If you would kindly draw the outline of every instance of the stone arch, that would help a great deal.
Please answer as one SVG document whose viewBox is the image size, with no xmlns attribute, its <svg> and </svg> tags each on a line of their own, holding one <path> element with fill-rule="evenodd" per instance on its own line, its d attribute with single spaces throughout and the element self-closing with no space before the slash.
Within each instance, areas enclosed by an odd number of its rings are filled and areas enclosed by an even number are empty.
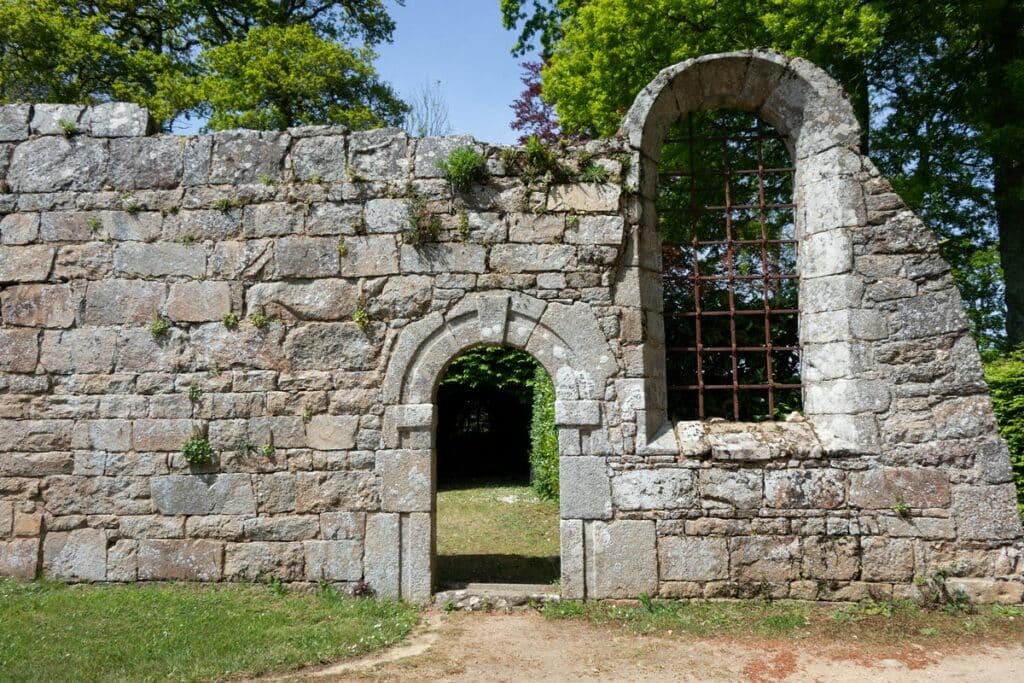
<svg viewBox="0 0 1024 683">
<path fill-rule="evenodd" d="M 400 535 L 400 579 L 391 590 L 377 591 L 420 602 L 430 599 L 432 572 L 433 501 L 435 464 L 436 390 L 450 363 L 463 351 L 478 345 L 504 345 L 526 351 L 542 364 L 554 382 L 556 395 L 556 422 L 562 466 L 562 593 L 567 597 L 583 597 L 582 534 L 572 535 L 566 543 L 565 523 L 578 522 L 581 517 L 611 517 L 610 482 L 603 458 L 587 458 L 588 435 L 604 425 L 603 401 L 607 385 L 620 369 L 593 310 L 585 304 L 549 303 L 521 293 L 501 290 L 470 295 L 445 314 L 434 313 L 403 328 L 391 350 L 382 390 L 385 409 L 383 427 L 384 451 L 379 452 L 377 468 L 383 479 L 382 512 L 407 513 L 411 528 Z"/>
<path fill-rule="evenodd" d="M 639 158 L 640 223 L 637 266 L 641 305 L 649 322 L 645 374 L 645 403 L 647 410 L 647 434 L 664 433 L 667 412 L 664 328 L 662 322 L 661 253 L 656 211 L 657 169 L 663 142 L 670 125 L 689 112 L 717 108 L 728 108 L 754 112 L 784 135 L 795 166 L 796 232 L 799 242 L 797 270 L 801 278 L 801 346 L 811 342 L 828 347 L 829 378 L 843 382 L 827 386 L 803 363 L 804 409 L 826 441 L 842 450 L 866 452 L 876 449 L 877 426 L 871 411 L 889 399 L 886 388 L 858 374 L 856 349 L 858 338 L 872 339 L 873 314 L 861 309 L 862 282 L 853 271 L 853 230 L 867 223 L 860 173 L 871 165 L 857 151 L 861 131 L 846 94 L 830 76 L 808 61 L 767 50 L 750 50 L 698 57 L 664 69 L 640 92 L 624 120 L 620 131 Z"/>
</svg>

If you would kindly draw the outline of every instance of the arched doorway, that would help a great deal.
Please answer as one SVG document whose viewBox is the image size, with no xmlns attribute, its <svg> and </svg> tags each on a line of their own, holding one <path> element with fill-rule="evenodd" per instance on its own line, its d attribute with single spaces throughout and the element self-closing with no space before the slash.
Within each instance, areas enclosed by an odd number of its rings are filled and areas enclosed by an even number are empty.
<svg viewBox="0 0 1024 683">
<path fill-rule="evenodd" d="M 473 583 L 552 584 L 559 579 L 558 459 L 557 430 L 554 423 L 554 394 L 551 379 L 529 353 L 509 347 L 480 345 L 458 355 L 448 367 L 437 389 L 436 478 L 436 588 L 457 588 Z"/>
</svg>

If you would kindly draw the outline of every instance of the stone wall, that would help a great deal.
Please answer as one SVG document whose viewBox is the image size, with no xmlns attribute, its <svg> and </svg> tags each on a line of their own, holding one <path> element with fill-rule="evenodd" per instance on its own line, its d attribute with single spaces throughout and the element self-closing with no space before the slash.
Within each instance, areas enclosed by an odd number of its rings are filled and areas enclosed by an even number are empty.
<svg viewBox="0 0 1024 683">
<path fill-rule="evenodd" d="M 856 150 L 856 123 L 835 83 L 808 63 L 758 51 L 702 58 L 666 70 L 639 96 L 618 138 L 563 147 L 553 174 L 524 173 L 522 155 L 464 137 L 413 139 L 394 129 L 357 132 L 315 127 L 277 133 L 234 131 L 205 136 L 150 136 L 148 115 L 131 105 L 0 107 L 0 574 L 30 578 L 38 572 L 71 581 L 240 580 L 328 581 L 351 588 L 363 581 L 380 594 L 425 601 L 432 594 L 435 389 L 450 359 L 475 344 L 505 344 L 530 351 L 555 379 L 561 455 L 562 594 L 567 597 L 776 595 L 818 600 L 910 595 L 914 576 L 947 568 L 957 584 L 984 601 L 1021 601 L 1020 529 L 1006 448 L 997 435 L 979 361 L 949 270 L 937 255 L 935 240 Z M 728 106 L 757 111 L 787 136 L 796 161 L 805 417 L 781 423 L 668 423 L 665 416 L 659 246 L 653 212 L 654 169 L 665 125 L 691 107 Z M 488 180 L 455 193 L 436 166 L 453 149 L 468 144 L 487 156 Z M 217 454 L 212 465 L 190 468 L 179 449 L 196 432 L 206 436 Z M 606 183 L 580 182 L 580 168 L 595 164 L 607 169 Z M 439 235 L 419 244 L 411 224 L 428 225 L 434 217 Z"/>
</svg>

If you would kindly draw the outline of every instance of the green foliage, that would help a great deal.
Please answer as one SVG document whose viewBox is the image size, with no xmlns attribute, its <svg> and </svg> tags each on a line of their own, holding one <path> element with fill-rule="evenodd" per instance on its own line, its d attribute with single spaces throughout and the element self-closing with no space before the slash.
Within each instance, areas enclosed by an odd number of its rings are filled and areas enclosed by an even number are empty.
<svg viewBox="0 0 1024 683">
<path fill-rule="evenodd" d="M 187 393 L 190 401 L 194 403 L 198 401 L 201 397 L 203 393 L 202 389 L 199 385 L 193 384 L 188 387 Z"/>
<path fill-rule="evenodd" d="M 1018 508 L 1024 517 L 1024 346 L 995 359 L 985 365 L 985 376 L 988 383 L 1000 433 L 1009 447 L 1011 462 L 1018 493 Z"/>
<path fill-rule="evenodd" d="M 437 161 L 437 165 L 456 191 L 461 192 L 468 191 L 473 184 L 482 182 L 487 178 L 486 159 L 482 154 L 471 146 L 462 146 L 453 150 L 446 159 Z"/>
<path fill-rule="evenodd" d="M 232 0 L 220 3 L 199 3 L 189 0 L 130 5 L 110 0 L 82 4 L 59 0 L 4 0 L 0 10 L 0 101 L 93 102 L 111 100 L 133 101 L 149 108 L 160 125 L 167 129 L 181 114 L 210 115 L 209 127 L 240 126 L 274 128 L 311 123 L 341 123 L 357 129 L 399 122 L 406 107 L 372 69 L 373 46 L 390 40 L 394 27 L 382 0 L 300 0 L 296 2 Z"/>
<path fill-rule="evenodd" d="M 196 584 L 68 585 L 57 583 L 0 581 L 0 669 L 3 679 L 14 681 L 201 681 L 249 679 L 356 656 L 403 640 L 418 619 L 416 606 L 385 600 L 354 599 L 340 594 L 322 595 L 300 590 L 286 592 L 280 583 L 200 585 Z M 60 648 L 40 647 L 47 642 L 60 642 Z"/>
<path fill-rule="evenodd" d="M 159 315 L 155 315 L 149 326 L 149 331 L 153 338 L 158 340 L 164 338 L 169 334 L 170 326 L 166 319 Z"/>
<path fill-rule="evenodd" d="M 468 214 L 465 210 L 461 210 L 458 215 L 458 223 L 457 227 L 460 242 L 468 242 L 471 234 L 471 227 Z"/>
<path fill-rule="evenodd" d="M 918 589 L 920 606 L 925 609 L 940 609 L 952 614 L 963 613 L 975 613 L 977 609 L 969 595 L 961 589 L 952 589 L 947 584 L 947 571 L 940 569 L 926 576 L 916 575 L 914 581 L 915 585 Z"/>
<path fill-rule="evenodd" d="M 477 389 L 495 389 L 510 393 L 524 405 L 532 399 L 535 379 L 538 365 L 530 354 L 513 348 L 498 346 L 479 346 L 462 353 L 453 360 L 443 378 L 441 386 L 451 385 Z"/>
<path fill-rule="evenodd" d="M 370 317 L 368 311 L 363 307 L 361 306 L 356 308 L 352 315 L 352 321 L 362 330 L 366 328 L 370 321 Z"/>
<path fill-rule="evenodd" d="M 551 379 L 543 368 L 538 365 L 536 369 L 533 384 L 533 408 L 530 433 L 531 445 L 530 459 L 532 486 L 539 496 L 546 499 L 559 500 L 559 459 L 558 434 L 556 426 L 554 405 L 555 399 L 554 387 Z"/>
<path fill-rule="evenodd" d="M 210 111 L 209 127 L 214 130 L 232 128 L 281 129 L 293 126 L 315 124 L 339 124 L 356 130 L 400 123 L 406 109 L 389 86 L 380 81 L 370 63 L 375 55 L 367 48 L 355 50 L 317 34 L 310 25 L 301 25 L 252 28 L 244 38 L 207 50 L 199 61 L 206 74 L 198 87 Z"/>
<path fill-rule="evenodd" d="M 902 500 L 897 500 L 897 502 L 892 505 L 891 509 L 899 516 L 903 518 L 909 518 L 911 511 L 909 504 Z"/>
<path fill-rule="evenodd" d="M 221 321 L 225 328 L 232 330 L 237 329 L 239 323 L 239 319 L 238 315 L 232 312 L 229 312 L 222 317 Z"/>
<path fill-rule="evenodd" d="M 202 434 L 196 433 L 182 445 L 181 451 L 187 463 L 191 465 L 204 465 L 209 464 L 213 461 L 214 452 L 209 442 Z"/>
<path fill-rule="evenodd" d="M 261 330 L 267 327 L 270 323 L 272 319 L 268 316 L 259 312 L 249 315 L 249 322 L 257 329 Z"/>
<path fill-rule="evenodd" d="M 584 164 L 580 172 L 580 180 L 593 183 L 604 183 L 609 179 L 610 173 L 605 167 L 591 161 Z"/>
<path fill-rule="evenodd" d="M 348 246 L 344 238 L 340 238 L 337 244 L 337 251 L 340 257 L 344 258 L 348 255 L 349 251 Z"/>
<path fill-rule="evenodd" d="M 60 119 L 58 121 L 58 125 L 61 129 L 65 137 L 72 137 L 80 132 L 76 123 L 70 120 Z"/>
<path fill-rule="evenodd" d="M 431 242 L 436 242 L 439 236 L 441 227 L 441 219 L 430 210 L 427 197 L 413 192 L 410 199 L 409 210 L 409 229 L 403 232 L 403 241 L 407 244 L 418 247 Z"/>
</svg>

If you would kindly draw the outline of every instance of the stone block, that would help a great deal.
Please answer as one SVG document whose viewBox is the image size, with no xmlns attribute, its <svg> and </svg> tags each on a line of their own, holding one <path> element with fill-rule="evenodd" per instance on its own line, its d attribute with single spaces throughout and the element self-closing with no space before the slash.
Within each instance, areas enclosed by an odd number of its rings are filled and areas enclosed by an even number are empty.
<svg viewBox="0 0 1024 683">
<path fill-rule="evenodd" d="M 613 511 L 610 481 L 606 458 L 591 456 L 571 456 L 560 458 L 560 515 L 562 519 L 610 519 Z"/>
<path fill-rule="evenodd" d="M 266 203 L 246 206 L 244 210 L 244 219 L 245 235 L 249 237 L 272 237 L 297 234 L 303 232 L 304 220 L 304 208 L 299 205 L 281 202 Z"/>
<path fill-rule="evenodd" d="M 351 470 L 353 471 L 299 472 L 296 476 L 296 511 L 300 513 L 318 513 L 343 509 L 362 511 L 378 509 L 380 505 L 376 479 L 371 472 Z"/>
<path fill-rule="evenodd" d="M 554 185 L 550 188 L 547 199 L 548 203 L 547 207 L 548 211 L 611 212 L 619 210 L 619 201 L 621 194 L 621 188 L 615 184 L 581 183 L 569 185 Z"/>
<path fill-rule="evenodd" d="M 32 110 L 30 129 L 33 135 L 67 135 L 65 128 L 68 124 L 74 124 L 77 128 L 85 110 L 84 106 L 72 104 L 34 104 Z"/>
<path fill-rule="evenodd" d="M 101 529 L 78 529 L 70 532 L 50 532 L 46 534 L 43 545 L 43 560 L 44 570 L 48 576 L 69 581 L 102 581 L 106 579 L 107 548 L 106 532 Z"/>
<path fill-rule="evenodd" d="M 145 539 L 139 541 L 137 554 L 138 568 L 138 579 L 143 580 L 165 580 L 218 581 L 222 576 L 224 561 L 224 543 L 206 540 L 155 540 Z"/>
<path fill-rule="evenodd" d="M 799 539 L 792 537 L 762 536 L 738 536 L 730 539 L 730 573 L 733 580 L 745 582 L 769 582 L 790 581 L 800 578 L 801 551 Z"/>
<path fill-rule="evenodd" d="M 102 189 L 107 177 L 107 150 L 106 141 L 83 137 L 48 136 L 28 140 L 15 148 L 6 177 L 7 183 L 14 193 L 35 193 L 58 192 L 66 190 L 79 191 L 93 191 Z"/>
<path fill-rule="evenodd" d="M 380 353 L 382 340 L 376 336 L 381 330 L 372 323 L 363 329 L 354 322 L 345 323 L 313 323 L 304 325 L 290 331 L 284 345 L 284 354 L 291 362 L 293 368 L 300 370 L 323 369 L 327 367 L 355 370 L 374 369 Z"/>
<path fill-rule="evenodd" d="M 403 600 L 418 603 L 427 603 L 432 595 L 433 532 L 431 515 L 427 513 L 411 513 L 401 515 L 401 596 Z"/>
<path fill-rule="evenodd" d="M 860 567 L 860 560 L 858 539 L 854 536 L 844 537 L 829 537 L 813 536 L 804 539 L 803 548 L 802 574 L 805 578 L 827 580 L 854 580 L 859 577 Z"/>
<path fill-rule="evenodd" d="M 306 232 L 311 235 L 337 235 L 352 236 L 361 230 L 363 223 L 362 206 L 355 204 L 318 203 L 312 206 L 306 219 Z"/>
<path fill-rule="evenodd" d="M 121 372 L 151 372 L 185 370 L 192 364 L 192 348 L 187 345 L 187 333 L 180 329 L 172 327 L 166 335 L 156 338 L 147 327 L 122 327 L 117 333 L 117 342 L 116 369 Z"/>
<path fill-rule="evenodd" d="M 241 211 L 236 209 L 232 210 L 218 210 L 204 209 L 200 210 L 183 210 L 166 218 L 162 226 L 162 237 L 165 242 L 190 242 L 201 243 L 207 241 L 220 242 L 238 238 L 242 230 Z"/>
<path fill-rule="evenodd" d="M 494 271 L 511 273 L 526 272 L 555 271 L 565 270 L 571 262 L 575 253 L 574 247 L 568 245 L 548 244 L 499 244 L 492 247 L 490 257 L 490 266 Z"/>
<path fill-rule="evenodd" d="M 262 516 L 243 520 L 242 525 L 243 536 L 248 540 L 263 541 L 301 541 L 315 538 L 319 533 L 319 517 L 315 515 L 286 515 L 282 516 Z"/>
<path fill-rule="evenodd" d="M 758 470 L 734 470 L 711 469 L 700 471 L 699 478 L 701 506 L 705 508 L 757 509 L 762 505 L 763 488 L 762 472 Z"/>
<path fill-rule="evenodd" d="M 0 247 L 0 282 L 23 283 L 46 280 L 53 266 L 55 252 L 53 248 L 45 246 L 26 246 L 8 247 Z"/>
<path fill-rule="evenodd" d="M 245 184 L 258 184 L 268 180 L 272 181 L 280 178 L 283 159 L 288 147 L 290 139 L 287 134 L 245 130 L 223 131 L 214 135 L 209 177 L 209 183 L 214 184 L 234 185 Z"/>
<path fill-rule="evenodd" d="M 1008 581 L 985 578 L 969 578 L 951 577 L 946 580 L 946 585 L 953 591 L 959 590 L 964 592 L 975 602 L 981 604 L 994 604 L 1019 605 L 1024 599 L 1024 584 L 1019 580 Z"/>
<path fill-rule="evenodd" d="M 305 578 L 309 581 L 343 581 L 352 582 L 359 581 L 363 576 L 362 560 L 363 550 L 361 542 L 352 540 L 327 540 L 323 541 L 307 541 L 303 543 L 305 558 Z"/>
<path fill-rule="evenodd" d="M 843 506 L 845 493 L 846 475 L 842 470 L 827 468 L 818 469 L 792 469 L 767 471 L 764 475 L 765 503 L 768 507 L 780 509 L 835 509 Z"/>
<path fill-rule="evenodd" d="M 247 311 L 249 315 L 258 312 L 283 319 L 334 321 L 351 317 L 358 299 L 355 285 L 340 279 L 319 279 L 314 282 L 306 283 L 281 282 L 261 283 L 250 286 L 246 294 Z"/>
<path fill-rule="evenodd" d="M 399 199 L 382 198 L 380 199 L 372 199 L 366 202 L 364 212 L 364 222 L 367 233 L 401 233 L 409 229 L 410 221 L 409 204 L 407 200 Z"/>
<path fill-rule="evenodd" d="M 399 183 L 406 179 L 409 171 L 409 162 L 407 158 L 408 138 L 402 131 L 392 128 L 382 128 L 369 131 L 353 133 L 349 138 L 349 154 L 350 180 L 381 180 Z"/>
<path fill-rule="evenodd" d="M 36 368 L 39 356 L 39 331 L 31 329 L 12 329 L 0 328 L 0 357 L 0 372 L 23 373 L 33 372 Z"/>
<path fill-rule="evenodd" d="M 900 501 L 912 508 L 923 508 L 946 507 L 950 501 L 950 487 L 947 475 L 937 469 L 880 467 L 862 472 L 853 472 L 850 477 L 849 499 L 850 505 L 866 509 L 890 509 Z"/>
<path fill-rule="evenodd" d="M 250 475 L 246 474 L 203 474 L 199 475 L 172 475 L 151 477 L 149 481 L 153 503 L 162 514 L 173 515 L 223 515 L 256 514 L 256 505 Z"/>
<path fill-rule="evenodd" d="M 192 436 L 196 429 L 195 423 L 187 419 L 174 419 L 158 420 L 144 419 L 135 421 L 133 428 L 132 444 L 135 451 L 178 451 L 188 439 Z"/>
<path fill-rule="evenodd" d="M 12 536 L 13 520 L 14 516 L 13 511 L 13 501 L 0 501 L 0 539 Z"/>
<path fill-rule="evenodd" d="M 560 592 L 563 599 L 582 599 L 586 597 L 586 587 L 584 545 L 584 522 L 580 520 L 568 520 L 562 519 L 560 523 L 560 575 L 561 581 Z"/>
<path fill-rule="evenodd" d="M 862 565 L 861 578 L 865 581 L 906 581 L 912 579 L 914 572 L 914 542 L 910 539 L 887 538 L 880 536 L 866 536 L 861 538 L 861 561 Z"/>
<path fill-rule="evenodd" d="M 370 235 L 368 236 L 348 236 L 344 238 L 345 256 L 340 259 L 340 266 L 342 277 L 374 277 L 394 274 L 399 272 L 400 268 L 399 253 L 395 237 L 391 235 Z"/>
<path fill-rule="evenodd" d="M 952 496 L 952 509 L 958 533 L 961 539 L 987 541 L 1019 539 L 1022 533 L 1020 517 L 1017 513 L 1015 488 L 1013 484 L 978 486 L 961 485 L 953 487 Z"/>
<path fill-rule="evenodd" d="M 107 551 L 107 581 L 118 582 L 135 582 L 138 578 L 138 560 L 137 556 L 138 544 L 137 540 L 121 539 L 114 543 Z"/>
<path fill-rule="evenodd" d="M 802 278 L 807 279 L 850 272 L 853 267 L 853 251 L 850 230 L 832 230 L 824 232 L 809 234 L 799 242 L 799 271 Z M 818 308 L 814 310 L 828 310 L 828 308 Z"/>
<path fill-rule="evenodd" d="M 658 579 L 655 525 L 653 521 L 639 520 L 621 520 L 608 523 L 597 521 L 586 523 L 585 532 L 587 597 L 600 599 L 609 598 L 636 598 L 643 594 L 652 595 L 657 591 Z"/>
<path fill-rule="evenodd" d="M 296 502 L 296 496 L 295 475 L 288 473 L 273 473 L 255 477 L 257 509 L 262 514 L 287 513 L 295 510 Z"/>
<path fill-rule="evenodd" d="M 364 563 L 364 580 L 375 592 L 378 597 L 394 599 L 400 597 L 401 555 L 401 528 L 400 515 L 396 513 L 376 513 L 367 515 Z"/>
<path fill-rule="evenodd" d="M 132 439 L 132 424 L 129 420 L 109 419 L 95 420 L 88 423 L 89 443 L 91 448 L 101 451 L 112 452 L 124 452 L 131 449 Z"/>
<path fill-rule="evenodd" d="M 617 509 L 626 510 L 644 510 L 694 508 L 698 502 L 695 471 L 689 469 L 673 468 L 631 470 L 619 473 L 612 479 L 612 498 Z"/>
<path fill-rule="evenodd" d="M 56 373 L 108 373 L 112 370 L 116 346 L 116 335 L 113 330 L 100 328 L 78 328 L 61 331 L 48 331 L 44 333 L 40 354 L 40 363 L 47 372 Z"/>
<path fill-rule="evenodd" d="M 90 106 L 82 117 L 90 134 L 95 137 L 130 137 L 145 136 L 150 130 L 152 124 L 148 110 L 134 103 L 120 102 L 107 102 Z"/>
<path fill-rule="evenodd" d="M 728 540 L 723 537 L 692 537 L 667 536 L 658 538 L 658 556 L 662 581 L 705 581 L 724 580 L 729 578 L 729 555 Z"/>
<path fill-rule="evenodd" d="M 278 278 L 315 278 L 336 276 L 339 272 L 339 255 L 337 239 L 331 238 L 294 236 L 279 239 L 276 244 L 275 265 L 275 273 Z"/>
<path fill-rule="evenodd" d="M 178 136 L 162 135 L 154 137 L 114 139 L 110 144 L 111 159 L 110 166 L 111 181 L 114 187 L 123 190 L 167 188 L 177 187 L 181 182 L 183 171 L 183 147 Z"/>
<path fill-rule="evenodd" d="M 314 415 L 306 427 L 307 444 L 311 448 L 322 450 L 342 450 L 354 448 L 355 443 L 355 437 L 358 427 L 359 417 L 353 416 Z"/>
<path fill-rule="evenodd" d="M 36 213 L 20 213 L 16 214 L 9 214 L 0 219 L 0 244 L 7 245 L 26 245 L 35 241 L 39 235 L 40 216 Z"/>
<path fill-rule="evenodd" d="M 173 321 L 195 322 L 218 321 L 231 310 L 231 295 L 228 282 L 195 281 L 171 284 L 166 307 L 167 314 Z"/>
<path fill-rule="evenodd" d="M 555 400 L 555 423 L 560 426 L 595 426 L 601 424 L 600 404 L 598 401 L 582 400 L 575 401 Z"/>
<path fill-rule="evenodd" d="M 430 137 L 422 137 L 416 141 L 416 148 L 414 170 L 414 175 L 418 178 L 444 178 L 444 173 L 438 166 L 439 162 L 446 161 L 451 152 L 458 148 L 474 146 L 475 139 L 468 135 L 460 135 L 458 136 Z"/>
<path fill-rule="evenodd" d="M 190 333 L 190 346 L 196 354 L 196 367 L 200 370 L 241 366 L 257 369 L 279 369 L 285 365 L 286 353 L 281 349 L 285 330 L 281 324 L 272 324 L 262 330 L 248 324 L 241 325 L 236 331 L 228 330 L 220 323 L 211 323 L 191 327 Z"/>
<path fill-rule="evenodd" d="M 23 285 L 5 288 L 0 295 L 2 299 L 2 313 L 5 324 L 11 325 L 33 327 L 64 328 L 72 326 L 82 297 L 67 285 Z"/>
<path fill-rule="evenodd" d="M 578 223 L 574 230 L 567 231 L 566 238 L 567 243 L 618 246 L 624 241 L 624 219 L 619 216 L 583 216 L 578 218 Z"/>
<path fill-rule="evenodd" d="M 38 569 L 39 548 L 40 540 L 36 538 L 23 538 L 0 541 L 0 576 L 19 579 L 30 580 L 35 579 Z M 2 133 L 2 118 L 0 118 L 0 133 Z M 2 109 L 0 109 L 0 117 L 2 117 Z"/>
<path fill-rule="evenodd" d="M 341 182 L 347 179 L 345 148 L 345 138 L 342 134 L 302 138 L 295 141 L 291 151 L 291 161 L 296 177 L 304 182 L 316 179 L 321 182 Z"/>
<path fill-rule="evenodd" d="M 167 286 L 159 282 L 114 279 L 90 282 L 86 288 L 84 321 L 86 325 L 148 324 L 163 310 Z"/>
<path fill-rule="evenodd" d="M 850 414 L 867 412 L 882 413 L 889 407 L 891 399 L 888 383 L 880 380 L 850 379 L 838 379 L 812 383 L 804 388 L 804 408 L 808 414 Z"/>
<path fill-rule="evenodd" d="M 16 142 L 28 139 L 30 132 L 30 119 L 32 115 L 32 104 L 9 104 L 0 106 L 0 142 Z"/>
<path fill-rule="evenodd" d="M 114 269 L 116 274 L 151 278 L 177 276 L 199 279 L 204 278 L 206 267 L 206 257 L 204 248 L 200 245 L 190 245 L 166 243 L 155 243 L 151 244 L 128 242 L 116 246 L 114 252 Z"/>
<path fill-rule="evenodd" d="M 565 230 L 565 216 L 550 214 L 539 215 L 532 213 L 515 213 L 510 215 L 509 236 L 509 241 L 526 243 L 530 244 L 551 243 L 562 240 Z"/>
<path fill-rule="evenodd" d="M 300 580 L 303 576 L 304 557 L 302 544 L 297 542 L 249 542 L 243 543 L 226 543 L 224 549 L 224 579 L 254 581 L 276 578 L 285 581 Z"/>
<path fill-rule="evenodd" d="M 430 449 L 420 450 L 394 450 L 377 452 L 375 470 L 381 480 L 381 509 L 386 512 L 428 512 L 432 510 L 433 489 L 432 482 L 432 458 Z"/>
<path fill-rule="evenodd" d="M 366 525 L 366 513 L 360 512 L 324 512 L 320 516 L 321 537 L 328 540 L 359 540 L 364 538 Z"/>
<path fill-rule="evenodd" d="M 418 246 L 402 245 L 400 255 L 400 262 L 402 273 L 421 273 L 434 274 L 451 272 L 482 273 L 486 272 L 486 247 L 474 244 L 433 243 Z"/>
<path fill-rule="evenodd" d="M 864 285 L 863 280 L 858 274 L 827 275 L 800 281 L 800 311 L 810 313 L 840 309 L 851 309 L 859 307 L 864 297 Z"/>
</svg>

